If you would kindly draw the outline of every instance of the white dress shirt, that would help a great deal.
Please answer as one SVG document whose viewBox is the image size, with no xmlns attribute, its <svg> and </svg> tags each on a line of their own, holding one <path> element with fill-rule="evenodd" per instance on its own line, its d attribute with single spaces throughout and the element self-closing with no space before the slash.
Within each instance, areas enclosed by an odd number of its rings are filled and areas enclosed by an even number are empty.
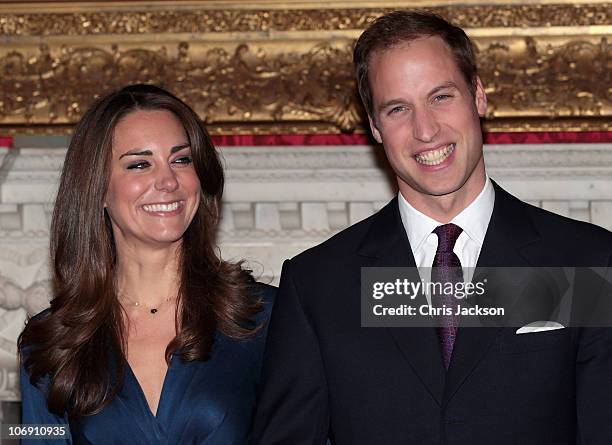
<svg viewBox="0 0 612 445">
<path fill-rule="evenodd" d="M 465 282 L 470 282 L 479 256 L 494 207 L 495 193 L 491 182 L 487 175 L 483 189 L 477 197 L 469 205 L 450 221 L 463 229 L 456 242 L 453 250 L 461 262 Z M 399 193 L 398 198 L 400 215 L 409 240 L 413 255 L 421 276 L 424 280 L 429 281 L 433 261 L 438 243 L 438 238 L 436 234 L 432 233 L 435 228 L 443 224 L 417 210 Z"/>
</svg>

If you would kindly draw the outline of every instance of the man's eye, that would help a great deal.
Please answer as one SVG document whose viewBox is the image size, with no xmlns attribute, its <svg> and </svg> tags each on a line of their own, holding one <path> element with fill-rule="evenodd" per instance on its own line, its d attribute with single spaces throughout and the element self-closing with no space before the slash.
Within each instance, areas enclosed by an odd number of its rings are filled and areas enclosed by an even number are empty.
<svg viewBox="0 0 612 445">
<path fill-rule="evenodd" d="M 190 164 L 193 162 L 191 156 L 181 156 L 173 161 L 173 163 L 180 164 Z"/>
<path fill-rule="evenodd" d="M 128 170 L 133 169 L 141 170 L 146 168 L 150 166 L 150 163 L 147 161 L 139 161 L 129 164 L 127 167 Z"/>
<path fill-rule="evenodd" d="M 389 116 L 390 115 L 400 113 L 406 109 L 404 106 L 396 106 L 392 108 L 388 111 Z"/>
<path fill-rule="evenodd" d="M 435 96 L 434 101 L 436 101 L 438 102 L 446 100 L 452 97 L 451 95 L 446 94 L 443 94 Z"/>
</svg>

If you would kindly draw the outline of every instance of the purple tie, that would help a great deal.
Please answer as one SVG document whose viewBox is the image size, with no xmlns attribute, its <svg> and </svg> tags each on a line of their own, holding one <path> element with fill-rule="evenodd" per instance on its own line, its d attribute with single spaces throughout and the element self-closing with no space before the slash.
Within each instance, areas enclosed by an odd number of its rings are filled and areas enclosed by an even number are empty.
<svg viewBox="0 0 612 445">
<path fill-rule="evenodd" d="M 438 245 L 432 265 L 431 282 L 450 283 L 454 284 L 463 281 L 463 275 L 459 258 L 453 251 L 454 246 L 458 237 L 462 233 L 462 229 L 454 224 L 445 224 L 436 228 L 433 232 L 438 236 Z M 438 317 L 438 323 L 437 332 L 439 337 L 445 369 L 448 369 L 452 354 L 455 341 L 459 318 L 454 315 L 456 311 L 458 301 L 453 294 L 449 294 L 432 292 L 432 307 L 441 307 L 444 305 L 452 311 L 452 315 L 442 315 Z"/>
</svg>

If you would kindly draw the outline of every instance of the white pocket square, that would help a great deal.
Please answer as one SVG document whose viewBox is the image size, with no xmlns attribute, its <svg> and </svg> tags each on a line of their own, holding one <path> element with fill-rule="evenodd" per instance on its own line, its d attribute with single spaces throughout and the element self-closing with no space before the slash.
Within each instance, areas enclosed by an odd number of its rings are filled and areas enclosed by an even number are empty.
<svg viewBox="0 0 612 445">
<path fill-rule="evenodd" d="M 562 329 L 566 328 L 561 324 L 557 322 L 551 321 L 537 321 L 528 324 L 517 329 L 516 334 L 522 334 L 540 332 Z"/>
</svg>

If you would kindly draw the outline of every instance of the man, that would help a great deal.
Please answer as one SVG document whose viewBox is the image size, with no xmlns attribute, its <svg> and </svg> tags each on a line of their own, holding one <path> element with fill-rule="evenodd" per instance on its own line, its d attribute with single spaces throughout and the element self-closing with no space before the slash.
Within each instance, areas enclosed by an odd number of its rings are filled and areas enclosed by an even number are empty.
<svg viewBox="0 0 612 445">
<path fill-rule="evenodd" d="M 612 336 L 609 329 L 567 328 L 518 335 L 515 327 L 466 328 L 447 325 L 413 328 L 361 327 L 360 289 L 361 267 L 479 266 L 609 266 L 612 252 L 612 235 L 604 229 L 564 218 L 518 201 L 486 177 L 480 121 L 486 110 L 486 95 L 476 71 L 472 46 L 464 32 L 436 16 L 417 12 L 395 12 L 379 18 L 359 37 L 354 54 L 359 89 L 375 139 L 382 144 L 397 178 L 400 194 L 378 213 L 284 264 L 279 295 L 272 315 L 264 369 L 264 384 L 254 427 L 254 444 L 323 444 L 329 436 L 332 443 L 344 445 L 507 444 L 612 444 Z"/>
</svg>

